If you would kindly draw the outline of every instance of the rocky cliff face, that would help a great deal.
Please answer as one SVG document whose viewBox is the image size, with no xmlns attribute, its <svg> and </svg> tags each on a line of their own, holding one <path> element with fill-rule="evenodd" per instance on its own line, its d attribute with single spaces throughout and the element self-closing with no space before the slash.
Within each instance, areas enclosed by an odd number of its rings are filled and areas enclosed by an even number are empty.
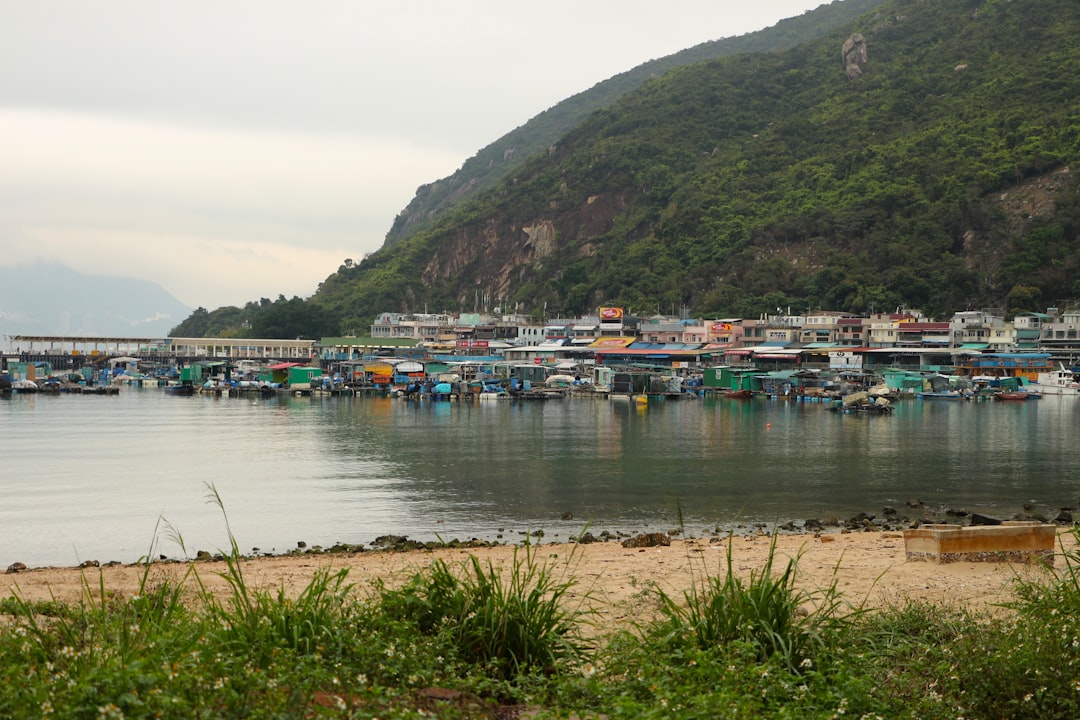
<svg viewBox="0 0 1080 720">
<path fill-rule="evenodd" d="M 978 230 L 970 229 L 963 234 L 962 256 L 967 267 L 986 278 L 992 278 L 998 274 L 1002 264 L 1036 226 L 1054 218 L 1058 210 L 1059 198 L 1074 188 L 1076 179 L 1068 166 L 1026 180 L 1006 190 L 989 195 L 986 210 L 990 220 L 980 224 L 987 226 Z"/>
<path fill-rule="evenodd" d="M 544 259 L 556 253 L 569 253 L 578 258 L 594 255 L 603 236 L 610 230 L 615 216 L 627 207 L 626 198 L 616 193 L 590 195 L 578 208 L 561 208 L 553 202 L 551 216 L 533 218 L 520 223 L 504 218 L 489 218 L 482 222 L 461 227 L 452 237 L 441 241 L 423 270 L 421 278 L 426 285 L 435 286 L 450 282 L 457 287 L 460 300 L 467 300 L 477 288 L 494 297 L 504 297 L 510 294 L 513 285 L 529 279 L 542 270 Z"/>
</svg>

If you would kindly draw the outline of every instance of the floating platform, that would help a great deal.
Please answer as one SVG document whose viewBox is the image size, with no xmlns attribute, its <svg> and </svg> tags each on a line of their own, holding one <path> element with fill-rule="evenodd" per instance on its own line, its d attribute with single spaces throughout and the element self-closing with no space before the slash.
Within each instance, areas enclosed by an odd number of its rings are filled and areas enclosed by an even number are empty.
<svg viewBox="0 0 1080 720">
<path fill-rule="evenodd" d="M 940 563 L 963 562 L 1011 562 L 1028 564 L 1034 562 L 1052 565 L 1056 539 L 1056 526 L 1035 521 L 1006 521 L 999 525 L 965 526 L 941 524 L 929 524 L 903 531 L 907 561 L 920 560 Z"/>
<path fill-rule="evenodd" d="M 49 394 L 117 395 L 118 395 L 121 387 L 112 385 L 104 385 L 86 386 L 74 384 L 67 384 L 43 383 L 33 390 L 23 389 L 17 389 L 13 391 L 22 394 L 32 393 Z"/>
</svg>

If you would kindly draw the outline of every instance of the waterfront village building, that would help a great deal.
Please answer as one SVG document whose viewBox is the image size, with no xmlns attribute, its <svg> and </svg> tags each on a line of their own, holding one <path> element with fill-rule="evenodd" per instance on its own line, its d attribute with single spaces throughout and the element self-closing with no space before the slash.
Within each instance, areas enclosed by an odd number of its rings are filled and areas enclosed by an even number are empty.
<svg viewBox="0 0 1080 720">
<path fill-rule="evenodd" d="M 840 344 L 839 340 L 841 327 L 840 321 L 851 318 L 848 313 L 820 311 L 816 314 L 805 316 L 801 330 L 799 334 L 798 341 L 807 345 L 823 346 Z"/>
<path fill-rule="evenodd" d="M 10 347 L 20 346 L 14 361 L 48 362 L 57 368 L 71 369 L 104 356 L 122 355 L 162 364 L 218 359 L 236 363 L 245 360 L 357 364 L 373 357 L 503 360 L 530 363 L 653 363 L 684 367 L 747 363 L 774 369 L 797 369 L 801 367 L 832 367 L 841 355 L 870 365 L 949 366 L 964 353 L 1043 352 L 1071 366 L 1080 356 L 1080 309 L 1018 313 L 1011 322 L 993 311 L 963 311 L 944 322 L 932 322 L 914 310 L 855 317 L 845 313 L 818 311 L 801 315 L 783 314 L 712 319 L 665 317 L 637 318 L 617 308 L 601 308 L 596 315 L 536 322 L 531 317 L 514 314 L 380 314 L 370 327 L 370 336 L 325 338 L 321 341 L 191 338 L 74 338 L 7 336 Z"/>
<path fill-rule="evenodd" d="M 1006 323 L 1005 319 L 988 311 L 967 311 L 955 313 L 950 323 L 950 346 L 965 349 L 1005 352 L 1015 347 L 1016 341 L 1015 329 L 1012 323 Z"/>
<path fill-rule="evenodd" d="M 1033 350 L 1038 348 L 1044 324 L 1049 329 L 1054 319 L 1053 315 L 1049 313 L 1028 312 L 1016 315 L 1013 320 L 1013 324 L 1016 335 L 1016 350 Z"/>
<path fill-rule="evenodd" d="M 859 318 L 847 313 L 823 311 L 805 315 L 779 314 L 749 318 L 689 319 L 657 316 L 641 319 L 620 315 L 613 318 L 589 316 L 551 320 L 540 326 L 521 316 L 494 317 L 478 314 L 403 315 L 383 312 L 372 325 L 371 338 L 408 338 L 431 348 L 462 353 L 477 341 L 484 350 L 545 345 L 553 347 L 585 347 L 602 338 L 633 338 L 636 342 L 658 345 L 709 345 L 713 349 L 746 349 L 769 353 L 781 348 L 827 350 L 832 348 L 905 349 L 963 349 L 999 352 L 1041 348 L 1075 348 L 1080 346 L 1080 309 L 1060 314 L 1052 307 L 1045 313 L 1021 313 L 1011 322 L 988 310 L 958 312 L 947 322 L 931 322 L 915 310 L 873 314 Z"/>
<path fill-rule="evenodd" d="M 642 341 L 653 343 L 701 344 L 709 341 L 710 333 L 709 325 L 703 320 L 681 320 L 675 321 L 662 317 L 652 317 L 639 325 L 638 335 Z"/>
<path fill-rule="evenodd" d="M 1080 343 L 1078 336 L 1080 329 L 1080 309 L 1067 310 L 1059 315 L 1056 308 L 1049 308 L 1046 314 L 1041 316 L 1039 327 L 1041 331 L 1038 343 L 1042 348 L 1050 350 L 1075 349 Z"/>
<path fill-rule="evenodd" d="M 867 318 L 864 324 L 864 336 L 868 347 L 877 349 L 895 347 L 899 346 L 901 335 L 901 327 L 914 322 L 914 316 L 906 313 L 897 313 L 893 314 L 874 314 Z"/>
<path fill-rule="evenodd" d="M 865 367 L 880 365 L 949 368 L 963 351 L 974 353 L 1051 350 L 1067 361 L 1080 352 L 1080 310 L 1060 312 L 1051 307 L 1046 313 L 1020 313 L 1011 323 L 992 311 L 964 311 L 943 322 L 931 321 L 917 311 L 900 310 L 861 317 L 842 312 L 820 311 L 799 315 L 781 313 L 753 318 L 692 319 L 661 316 L 638 318 L 610 308 L 597 315 L 553 319 L 541 324 L 526 316 L 474 314 L 410 315 L 383 313 L 373 325 L 369 345 L 408 337 L 414 352 L 448 360 L 465 357 L 535 364 L 613 364 L 651 362 L 679 367 L 699 367 L 716 363 L 747 364 L 774 369 L 834 367 L 842 355 L 845 363 Z M 405 348 L 392 348 L 394 355 L 406 356 Z"/>
<path fill-rule="evenodd" d="M 950 324 L 946 322 L 915 321 L 897 323 L 897 341 L 894 347 L 905 348 L 919 348 L 940 349 L 949 347 L 949 334 Z"/>
<path fill-rule="evenodd" d="M 762 316 L 757 319 L 743 320 L 743 346 L 749 348 L 760 346 L 774 346 L 787 345 L 797 340 L 801 331 L 804 318 L 800 316 L 780 315 Z"/>
<path fill-rule="evenodd" d="M 410 358 L 427 356 L 441 362 L 467 361 L 539 364 L 561 370 L 603 365 L 649 364 L 690 370 L 719 365 L 751 365 L 760 370 L 789 371 L 818 368 L 865 370 L 877 367 L 897 367 L 950 373 L 980 353 L 1050 352 L 1061 362 L 1072 364 L 1080 352 L 1080 310 L 1018 314 L 1011 323 L 992 311 L 964 311 L 943 322 L 931 321 L 917 311 L 900 310 L 859 317 L 840 312 L 818 311 L 802 315 L 784 314 L 708 319 L 655 316 L 640 319 L 609 308 L 607 314 L 555 319 L 540 324 L 527 316 L 477 314 L 381 314 L 373 325 L 370 338 L 327 338 L 322 349 L 321 360 L 356 362 L 376 356 Z"/>
<path fill-rule="evenodd" d="M 855 317 L 841 317 L 836 320 L 836 341 L 838 345 L 843 348 L 854 348 L 864 346 L 866 342 L 864 330 L 864 322 L 863 318 Z"/>
<path fill-rule="evenodd" d="M 709 331 L 708 343 L 716 349 L 741 346 L 743 342 L 744 332 L 741 318 L 721 318 L 708 323 Z"/>
</svg>

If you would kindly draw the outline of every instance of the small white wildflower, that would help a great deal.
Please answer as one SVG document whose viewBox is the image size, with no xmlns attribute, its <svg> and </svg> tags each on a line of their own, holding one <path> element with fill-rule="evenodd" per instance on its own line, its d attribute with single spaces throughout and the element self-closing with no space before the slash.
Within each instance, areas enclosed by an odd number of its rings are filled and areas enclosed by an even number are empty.
<svg viewBox="0 0 1080 720">
<path fill-rule="evenodd" d="M 124 715 L 121 709 L 113 703 L 110 703 L 106 705 L 97 707 L 99 720 L 122 720 Z"/>
</svg>

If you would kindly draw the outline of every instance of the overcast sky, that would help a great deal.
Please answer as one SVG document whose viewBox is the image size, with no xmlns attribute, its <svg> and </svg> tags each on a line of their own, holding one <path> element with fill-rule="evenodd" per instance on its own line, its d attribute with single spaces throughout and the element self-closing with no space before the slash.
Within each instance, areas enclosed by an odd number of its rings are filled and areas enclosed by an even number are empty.
<svg viewBox="0 0 1080 720">
<path fill-rule="evenodd" d="M 487 0 L 369 2 L 364 0 L 0 0 L 0 265 L 20 265 L 37 260 L 61 261 L 87 273 L 133 277 L 158 283 L 184 303 L 212 309 L 281 294 L 307 296 L 348 257 L 356 260 L 379 248 L 396 214 L 408 204 L 418 186 L 449 175 L 476 151 L 558 102 L 633 66 L 711 40 L 758 30 L 822 4 L 826 0 L 550 0 L 540 3 Z"/>
</svg>

